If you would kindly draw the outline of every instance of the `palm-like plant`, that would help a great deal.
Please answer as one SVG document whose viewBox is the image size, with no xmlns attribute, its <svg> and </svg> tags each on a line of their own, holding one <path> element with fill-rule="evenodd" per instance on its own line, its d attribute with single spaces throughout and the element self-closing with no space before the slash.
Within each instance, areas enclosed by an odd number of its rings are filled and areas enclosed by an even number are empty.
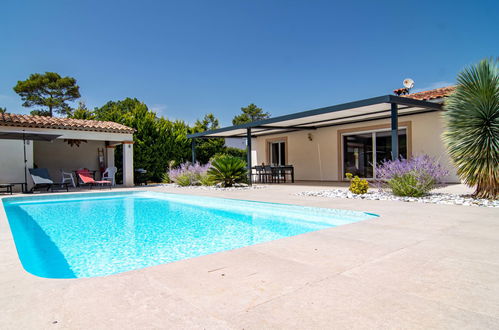
<svg viewBox="0 0 499 330">
<path fill-rule="evenodd" d="M 211 166 L 208 171 L 208 175 L 211 176 L 216 183 L 220 183 L 224 187 L 230 187 L 237 183 L 244 182 L 246 181 L 247 175 L 246 162 L 245 162 L 239 158 L 227 155 L 223 155 L 216 158 L 211 162 Z"/>
<path fill-rule="evenodd" d="M 476 186 L 475 197 L 497 199 L 499 192 L 499 69 L 497 60 L 485 59 L 477 64 L 464 69 L 459 75 L 455 92 L 446 100 L 444 116 L 447 128 L 443 136 L 451 158 L 457 169 L 457 173 L 464 182 L 471 186 Z"/>
</svg>

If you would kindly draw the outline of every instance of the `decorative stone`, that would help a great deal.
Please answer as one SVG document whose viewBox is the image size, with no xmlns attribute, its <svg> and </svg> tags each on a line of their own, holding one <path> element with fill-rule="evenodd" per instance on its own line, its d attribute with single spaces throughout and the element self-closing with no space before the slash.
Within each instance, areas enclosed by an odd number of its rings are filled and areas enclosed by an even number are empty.
<svg viewBox="0 0 499 330">
<path fill-rule="evenodd" d="M 296 195 L 317 197 L 336 198 L 361 199 L 368 200 L 388 200 L 408 202 L 413 202 L 439 204 L 471 206 L 490 207 L 499 208 L 499 200 L 476 199 L 471 197 L 468 195 L 458 195 L 446 193 L 431 193 L 425 196 L 417 198 L 418 197 L 402 197 L 396 196 L 386 191 L 381 190 L 369 192 L 361 195 L 354 194 L 347 190 L 337 189 L 331 189 L 333 190 L 309 191 L 299 193 Z"/>
<path fill-rule="evenodd" d="M 243 184 L 239 184 L 232 187 L 223 187 L 219 184 L 214 186 L 180 186 L 176 184 L 162 184 L 162 186 L 188 189 L 210 190 L 223 191 L 229 191 L 250 190 L 261 189 L 265 188 L 265 186 L 255 185 L 250 186 Z"/>
</svg>

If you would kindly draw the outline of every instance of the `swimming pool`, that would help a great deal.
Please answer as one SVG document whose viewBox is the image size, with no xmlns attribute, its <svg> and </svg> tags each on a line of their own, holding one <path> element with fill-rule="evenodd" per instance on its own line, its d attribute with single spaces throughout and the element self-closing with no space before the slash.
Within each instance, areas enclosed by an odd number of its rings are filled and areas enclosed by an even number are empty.
<svg viewBox="0 0 499 330">
<path fill-rule="evenodd" d="M 37 276 L 49 278 L 76 278 L 102 276 L 242 247 L 368 219 L 376 216 L 368 213 L 343 210 L 304 207 L 291 205 L 152 192 L 113 192 L 111 193 L 71 194 L 2 199 L 20 259 L 25 270 Z"/>
</svg>

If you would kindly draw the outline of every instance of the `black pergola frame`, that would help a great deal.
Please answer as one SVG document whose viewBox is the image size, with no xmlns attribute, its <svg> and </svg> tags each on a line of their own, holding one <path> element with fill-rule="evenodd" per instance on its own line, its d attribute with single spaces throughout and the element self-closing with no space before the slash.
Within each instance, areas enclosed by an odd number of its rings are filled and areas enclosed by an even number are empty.
<svg viewBox="0 0 499 330">
<path fill-rule="evenodd" d="M 315 130 L 321 128 L 382 119 L 391 119 L 391 133 L 392 159 L 398 158 L 399 151 L 398 140 L 398 119 L 399 115 L 398 111 L 402 109 L 419 108 L 424 109 L 416 112 L 400 115 L 402 116 L 442 110 L 442 104 L 433 102 L 424 101 L 392 95 L 386 95 L 377 97 L 310 110 L 247 123 L 239 125 L 230 126 L 218 129 L 186 135 L 191 140 L 192 153 L 192 161 L 195 162 L 195 139 L 200 138 L 224 138 L 237 137 L 242 138 L 246 137 L 247 145 L 248 183 L 252 185 L 251 168 L 251 139 L 262 136 L 288 133 L 301 130 Z M 311 121 L 296 125 L 287 125 L 279 126 L 278 123 L 286 121 L 342 111 L 346 111 L 358 108 L 375 105 L 386 104 L 388 109 L 362 114 L 355 114 L 343 117 L 316 121 Z M 245 134 L 240 132 L 232 135 L 217 135 L 220 133 L 234 131 L 245 130 Z M 356 120 L 354 118 L 371 114 L 380 114 L 380 116 Z M 259 129 L 258 133 L 275 130 L 283 130 L 256 135 L 252 134 L 252 129 Z M 332 123 L 330 122 L 346 119 L 353 119 L 354 120 L 348 122 Z M 313 126 L 305 126 L 303 125 L 318 124 Z"/>
</svg>

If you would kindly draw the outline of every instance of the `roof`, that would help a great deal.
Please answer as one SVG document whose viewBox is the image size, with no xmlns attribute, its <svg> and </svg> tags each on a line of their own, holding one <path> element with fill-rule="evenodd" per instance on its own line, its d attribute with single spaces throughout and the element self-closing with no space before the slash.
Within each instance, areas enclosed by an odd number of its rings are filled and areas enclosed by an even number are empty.
<svg viewBox="0 0 499 330">
<path fill-rule="evenodd" d="M 24 127 L 29 128 L 38 128 L 61 129 L 71 130 L 92 131 L 101 132 L 124 133 L 132 133 L 135 131 L 133 128 L 113 122 L 105 121 L 89 120 L 53 117 L 43 116 L 27 115 L 4 113 L 0 113 L 0 126 Z"/>
<path fill-rule="evenodd" d="M 47 141 L 51 141 L 61 136 L 60 134 L 51 134 L 42 132 L 22 131 L 0 131 L 0 139 L 4 139 L 25 140 L 34 140 Z"/>
<path fill-rule="evenodd" d="M 418 100 L 430 100 L 437 99 L 450 96 L 455 90 L 456 86 L 447 86 L 445 87 L 439 88 L 426 91 L 423 91 L 415 93 L 404 95 L 401 96 L 403 97 L 410 98 Z"/>
<path fill-rule="evenodd" d="M 391 117 L 391 112 L 392 104 L 397 105 L 399 116 L 404 116 L 412 114 L 433 111 L 438 111 L 442 109 L 442 105 L 438 103 L 425 101 L 392 95 L 385 95 L 377 97 L 321 108 L 291 114 L 218 129 L 188 135 L 188 138 L 233 137 L 246 137 L 248 128 L 250 128 L 253 137 L 283 133 L 300 130 L 313 130 L 318 128 L 389 118 Z"/>
</svg>

